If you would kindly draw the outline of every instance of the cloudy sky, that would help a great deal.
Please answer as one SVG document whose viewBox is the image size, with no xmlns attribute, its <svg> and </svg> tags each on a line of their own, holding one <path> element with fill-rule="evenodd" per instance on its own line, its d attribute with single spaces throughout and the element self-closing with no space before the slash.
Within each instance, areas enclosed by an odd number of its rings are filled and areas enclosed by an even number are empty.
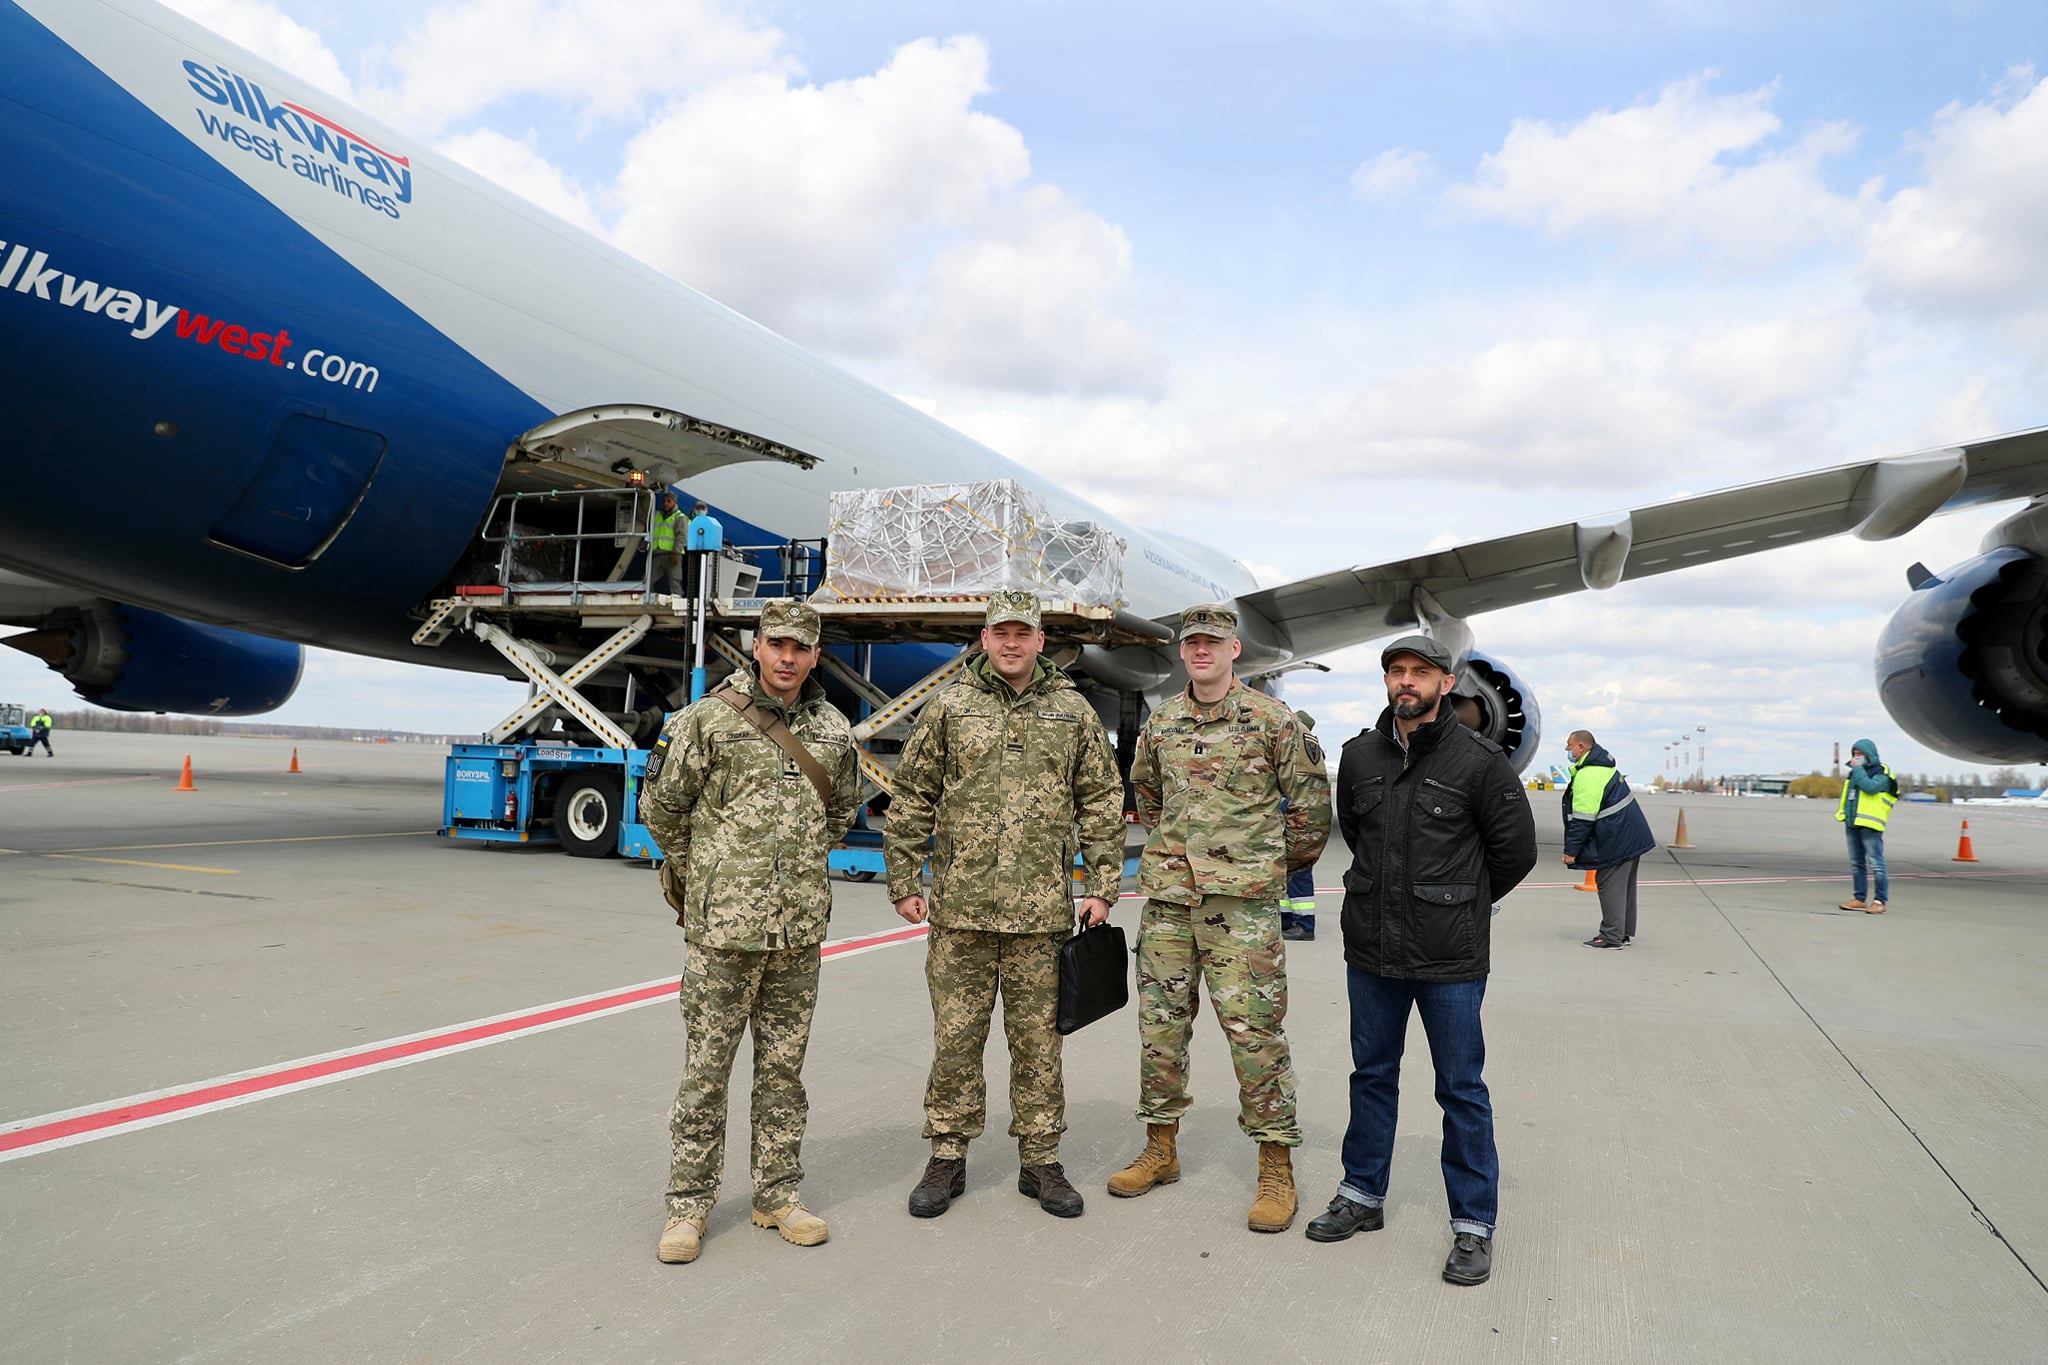
<svg viewBox="0 0 2048 1365">
<path fill-rule="evenodd" d="M 1133 520 L 1225 544 L 1271 582 L 1795 470 L 2048 423 L 2048 84 L 2048 31 L 2035 4 L 1577 3 L 1507 0 L 983 5 L 464 0 L 441 3 L 174 0 L 177 8 Z M 1872 734 L 1898 767 L 1960 767 L 1905 740 L 1876 702 L 1871 651 L 1916 559 L 1938 569 L 1970 556 L 1994 515 L 1948 518 L 1890 544 L 1830 543 L 1476 619 L 1479 640 L 1533 679 L 1552 735 L 1587 724 L 1641 777 L 1655 773 L 1666 741 L 1703 723 L 1723 772 L 1826 765 L 1832 743 Z M 285 718 L 450 729 L 480 728 L 516 698 L 511 686 L 317 654 Z M 1291 683 L 1289 696 L 1345 735 L 1379 711 L 1374 649 L 1334 655 L 1330 677 Z M 0 687 L 60 698 L 31 666 L 0 661 Z"/>
</svg>

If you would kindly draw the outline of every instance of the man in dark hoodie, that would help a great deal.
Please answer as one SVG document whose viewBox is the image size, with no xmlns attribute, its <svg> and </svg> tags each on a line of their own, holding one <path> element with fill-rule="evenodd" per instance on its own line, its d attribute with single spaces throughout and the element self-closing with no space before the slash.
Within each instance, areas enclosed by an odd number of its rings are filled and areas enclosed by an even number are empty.
<svg viewBox="0 0 2048 1365">
<path fill-rule="evenodd" d="M 1618 772 L 1614 760 L 1588 730 L 1574 730 L 1565 743 L 1573 764 L 1571 777 L 1562 794 L 1564 826 L 1563 864 L 1595 873 L 1602 917 L 1601 930 L 1584 943 L 1595 948 L 1619 949 L 1634 939 L 1637 919 L 1637 888 L 1640 857 L 1656 846 L 1647 822 L 1626 779 Z"/>
<path fill-rule="evenodd" d="M 1410 1011 L 1420 1014 L 1436 1077 L 1436 1096 L 1444 1115 L 1441 1163 L 1455 1243 L 1442 1271 L 1447 1283 L 1476 1286 L 1489 1278 L 1499 1190 L 1499 1165 L 1484 1066 L 1481 1013 L 1488 973 L 1491 905 L 1515 889 L 1537 862 L 1534 822 L 1519 776 L 1500 747 L 1463 725 L 1446 699 L 1455 681 L 1453 655 L 1424 634 L 1397 638 L 1381 655 L 1390 704 L 1374 726 L 1346 743 L 1339 768 L 1335 813 L 1354 860 L 1345 874 L 1342 919 L 1351 1020 L 1351 1114 L 1342 1150 L 1344 1178 L 1327 1209 L 1305 1230 L 1312 1241 L 1333 1242 L 1382 1227 L 1395 1139 L 1400 1067 Z"/>
<path fill-rule="evenodd" d="M 1888 877 L 1884 851 L 1884 834 L 1892 808 L 1897 804 L 1900 788 L 1891 769 L 1881 763 L 1875 743 L 1868 738 L 1855 741 L 1836 816 L 1845 826 L 1848 841 L 1853 889 L 1852 899 L 1842 903 L 1840 908 L 1876 914 L 1886 911 L 1888 899 Z"/>
</svg>

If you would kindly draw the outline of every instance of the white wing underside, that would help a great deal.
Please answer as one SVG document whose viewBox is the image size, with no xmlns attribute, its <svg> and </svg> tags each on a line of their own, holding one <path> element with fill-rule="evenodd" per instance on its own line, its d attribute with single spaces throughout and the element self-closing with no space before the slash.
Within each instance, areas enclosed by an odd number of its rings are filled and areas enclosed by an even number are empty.
<svg viewBox="0 0 2048 1365">
<path fill-rule="evenodd" d="M 1878 541 L 1902 535 L 1935 513 L 2048 494 L 2048 426 L 1963 445 L 1813 471 L 1427 553 L 1394 562 L 1331 572 L 1242 595 L 1238 605 L 1269 620 L 1297 657 L 1310 656 L 1423 625 L 1454 635 L 1465 617 L 1842 534 Z"/>
</svg>

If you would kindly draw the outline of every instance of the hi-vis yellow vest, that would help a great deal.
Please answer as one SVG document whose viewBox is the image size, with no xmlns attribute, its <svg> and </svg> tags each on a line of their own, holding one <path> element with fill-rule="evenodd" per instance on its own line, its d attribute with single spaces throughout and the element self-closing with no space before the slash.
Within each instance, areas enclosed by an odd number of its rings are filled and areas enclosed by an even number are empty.
<svg viewBox="0 0 2048 1365">
<path fill-rule="evenodd" d="M 679 511 L 668 514 L 656 513 L 653 520 L 651 547 L 655 553 L 670 553 L 675 551 L 677 546 L 677 531 L 683 514 Z"/>
<path fill-rule="evenodd" d="M 1856 794 L 1857 800 L 1856 814 L 1854 822 L 1855 826 L 1883 832 L 1887 826 L 1889 815 L 1899 799 L 1893 792 L 1870 793 L 1858 790 Z M 1835 819 L 1847 823 L 1846 815 L 1852 784 L 1846 778 Z M 1880 769 L 1896 789 L 1897 785 L 1893 772 L 1888 765 L 1881 765 Z"/>
</svg>

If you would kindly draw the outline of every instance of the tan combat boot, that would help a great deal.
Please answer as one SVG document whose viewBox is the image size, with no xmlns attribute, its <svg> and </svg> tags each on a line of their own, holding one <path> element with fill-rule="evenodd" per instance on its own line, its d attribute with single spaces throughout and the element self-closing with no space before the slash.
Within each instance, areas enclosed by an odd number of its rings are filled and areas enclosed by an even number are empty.
<svg viewBox="0 0 2048 1365">
<path fill-rule="evenodd" d="M 1146 1145 L 1140 1155 L 1129 1165 L 1111 1175 L 1107 1181 L 1110 1194 L 1121 1197 L 1136 1197 L 1159 1185 L 1175 1183 L 1181 1176 L 1176 1147 L 1178 1122 L 1148 1125 Z"/>
<path fill-rule="evenodd" d="M 705 1218 L 701 1217 L 672 1219 L 668 1222 L 658 1245 L 658 1259 L 665 1264 L 692 1263 L 700 1254 Z"/>
<path fill-rule="evenodd" d="M 1292 1173 L 1290 1147 L 1275 1143 L 1260 1143 L 1259 1148 L 1259 1170 L 1256 1195 L 1248 1214 L 1248 1226 L 1252 1231 L 1274 1233 L 1287 1230 L 1296 1216 L 1298 1200 Z"/>
<path fill-rule="evenodd" d="M 799 1199 L 771 1213 L 765 1213 L 757 1209 L 752 1212 L 752 1222 L 755 1227 L 777 1229 L 784 1240 L 797 1246 L 814 1246 L 824 1243 L 828 1236 L 828 1227 L 824 1220 L 806 1209 Z"/>
</svg>

